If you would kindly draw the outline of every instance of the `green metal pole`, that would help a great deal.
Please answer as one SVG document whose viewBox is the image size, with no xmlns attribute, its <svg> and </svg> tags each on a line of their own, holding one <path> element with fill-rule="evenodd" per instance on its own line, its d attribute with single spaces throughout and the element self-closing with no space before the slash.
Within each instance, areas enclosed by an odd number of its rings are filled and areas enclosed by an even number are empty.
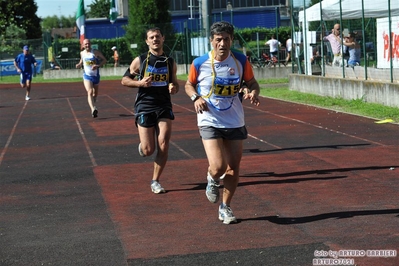
<svg viewBox="0 0 399 266">
<path fill-rule="evenodd" d="M 304 43 L 303 47 L 304 53 L 304 60 L 305 70 L 305 74 L 308 74 L 308 67 L 307 60 L 308 62 L 307 49 L 307 37 L 308 27 L 306 19 L 306 0 L 304 0 L 303 3 L 304 16 L 303 20 L 304 30 L 303 28 L 304 36 L 303 35 Z"/>
<path fill-rule="evenodd" d="M 320 10 L 320 17 L 321 35 L 321 49 L 322 67 L 322 75 L 324 78 L 325 74 L 325 67 L 324 50 L 324 39 L 323 22 L 322 1 L 319 2 Z"/>
<path fill-rule="evenodd" d="M 189 42 L 190 39 L 189 38 L 188 26 L 187 22 L 184 22 L 185 31 L 186 47 L 186 64 L 185 62 L 186 68 L 186 73 L 187 75 L 189 73 L 188 68 L 189 63 L 190 65 L 189 58 L 189 53 L 190 49 Z"/>
<path fill-rule="evenodd" d="M 278 13 L 276 12 L 280 12 L 279 11 L 278 7 L 275 7 L 275 15 L 276 31 L 276 40 L 279 40 L 279 36 L 278 32 L 279 27 L 278 22 Z M 278 61 L 278 65 L 280 68 L 280 48 L 278 48 L 278 52 L 277 57 Z"/>
<path fill-rule="evenodd" d="M 364 11 L 364 0 L 362 0 L 362 32 L 363 38 L 362 36 L 363 43 L 364 59 L 364 66 L 365 64 L 364 70 L 365 80 L 367 80 L 367 60 L 368 62 L 366 51 L 366 43 L 365 28 Z"/>
<path fill-rule="evenodd" d="M 392 26 L 391 13 L 390 0 L 388 0 L 388 9 L 389 27 L 389 44 L 390 62 L 390 80 L 392 84 L 393 82 L 393 63 L 392 58 L 393 60 L 392 51 Z"/>
<path fill-rule="evenodd" d="M 293 50 L 295 47 L 294 38 L 293 38 L 295 31 L 293 12 L 293 0 L 290 0 L 290 12 L 291 30 L 291 63 L 291 73 L 294 73 L 294 65 L 293 63 L 294 61 L 292 57 L 294 55 Z"/>
<path fill-rule="evenodd" d="M 344 79 L 345 77 L 345 66 L 344 62 L 343 47 L 343 43 L 342 45 L 343 40 L 343 36 L 342 32 L 343 27 L 342 20 L 342 0 L 340 0 L 340 27 L 341 31 L 340 29 L 341 46 L 341 52 L 340 50 L 341 56 L 342 71 L 342 75 Z"/>
</svg>

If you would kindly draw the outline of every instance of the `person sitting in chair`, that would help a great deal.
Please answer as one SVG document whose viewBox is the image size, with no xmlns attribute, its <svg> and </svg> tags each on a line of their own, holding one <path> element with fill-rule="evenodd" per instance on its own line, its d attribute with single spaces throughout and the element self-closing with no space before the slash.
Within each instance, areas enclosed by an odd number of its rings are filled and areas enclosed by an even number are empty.
<svg viewBox="0 0 399 266">
<path fill-rule="evenodd" d="M 62 68 L 58 65 L 54 63 L 56 62 L 52 61 L 48 63 L 50 63 L 50 68 L 53 70 L 59 70 Z"/>
</svg>

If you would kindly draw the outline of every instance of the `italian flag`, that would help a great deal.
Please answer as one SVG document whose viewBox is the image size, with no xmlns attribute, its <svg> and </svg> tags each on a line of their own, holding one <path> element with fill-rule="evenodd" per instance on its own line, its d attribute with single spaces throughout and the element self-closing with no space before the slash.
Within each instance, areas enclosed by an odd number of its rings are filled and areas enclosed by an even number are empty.
<svg viewBox="0 0 399 266">
<path fill-rule="evenodd" d="M 113 24 L 116 20 L 118 16 L 118 12 L 117 7 L 115 1 L 116 0 L 111 0 L 110 3 L 110 14 L 109 19 L 110 17 L 110 22 Z"/>
<path fill-rule="evenodd" d="M 76 15 L 76 24 L 80 32 L 80 42 L 82 45 L 84 38 L 85 40 L 85 17 L 84 4 L 84 0 L 79 0 L 79 4 Z"/>
</svg>

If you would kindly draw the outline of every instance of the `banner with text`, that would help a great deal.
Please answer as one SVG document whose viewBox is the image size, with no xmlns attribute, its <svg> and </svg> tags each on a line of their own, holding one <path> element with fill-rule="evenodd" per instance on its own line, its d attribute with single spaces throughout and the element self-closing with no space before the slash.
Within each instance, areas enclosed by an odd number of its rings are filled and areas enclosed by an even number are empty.
<svg viewBox="0 0 399 266">
<path fill-rule="evenodd" d="M 2 61 L 1 63 L 0 61 L 0 66 L 1 72 L 0 76 L 4 76 L 19 75 L 19 74 L 16 70 L 14 65 L 14 61 Z M 37 62 L 36 72 L 35 69 L 32 65 L 33 73 L 34 74 L 41 73 L 42 61 L 43 60 L 36 60 Z"/>
<path fill-rule="evenodd" d="M 377 20 L 377 68 L 390 68 L 391 62 L 390 63 L 391 57 L 391 51 L 389 43 L 390 38 L 389 37 L 389 18 L 382 18 Z M 399 17 L 397 16 L 395 17 L 391 17 L 391 33 L 390 33 L 392 41 L 392 62 L 393 68 L 399 68 Z"/>
</svg>

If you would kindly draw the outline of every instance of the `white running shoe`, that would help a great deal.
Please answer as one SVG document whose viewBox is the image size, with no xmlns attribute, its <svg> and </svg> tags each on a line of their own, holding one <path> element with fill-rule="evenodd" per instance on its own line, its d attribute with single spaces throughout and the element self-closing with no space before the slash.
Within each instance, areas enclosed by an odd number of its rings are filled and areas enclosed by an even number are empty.
<svg viewBox="0 0 399 266">
<path fill-rule="evenodd" d="M 26 101 L 30 100 L 30 98 L 31 97 L 27 96 L 25 98 Z"/>
<path fill-rule="evenodd" d="M 220 186 L 219 182 L 214 180 L 208 173 L 207 180 L 208 181 L 206 189 L 206 195 L 208 199 L 211 203 L 215 203 L 218 202 L 219 198 L 219 186 Z"/>
<path fill-rule="evenodd" d="M 165 189 L 160 185 L 160 183 L 154 180 L 151 183 L 151 189 L 153 193 L 157 194 L 161 193 L 165 193 Z"/>
<path fill-rule="evenodd" d="M 231 206 L 224 205 L 222 208 L 222 203 L 219 207 L 219 219 L 221 222 L 222 220 L 224 224 L 236 223 L 237 221 L 237 220 L 232 211 L 230 207 Z"/>
</svg>

